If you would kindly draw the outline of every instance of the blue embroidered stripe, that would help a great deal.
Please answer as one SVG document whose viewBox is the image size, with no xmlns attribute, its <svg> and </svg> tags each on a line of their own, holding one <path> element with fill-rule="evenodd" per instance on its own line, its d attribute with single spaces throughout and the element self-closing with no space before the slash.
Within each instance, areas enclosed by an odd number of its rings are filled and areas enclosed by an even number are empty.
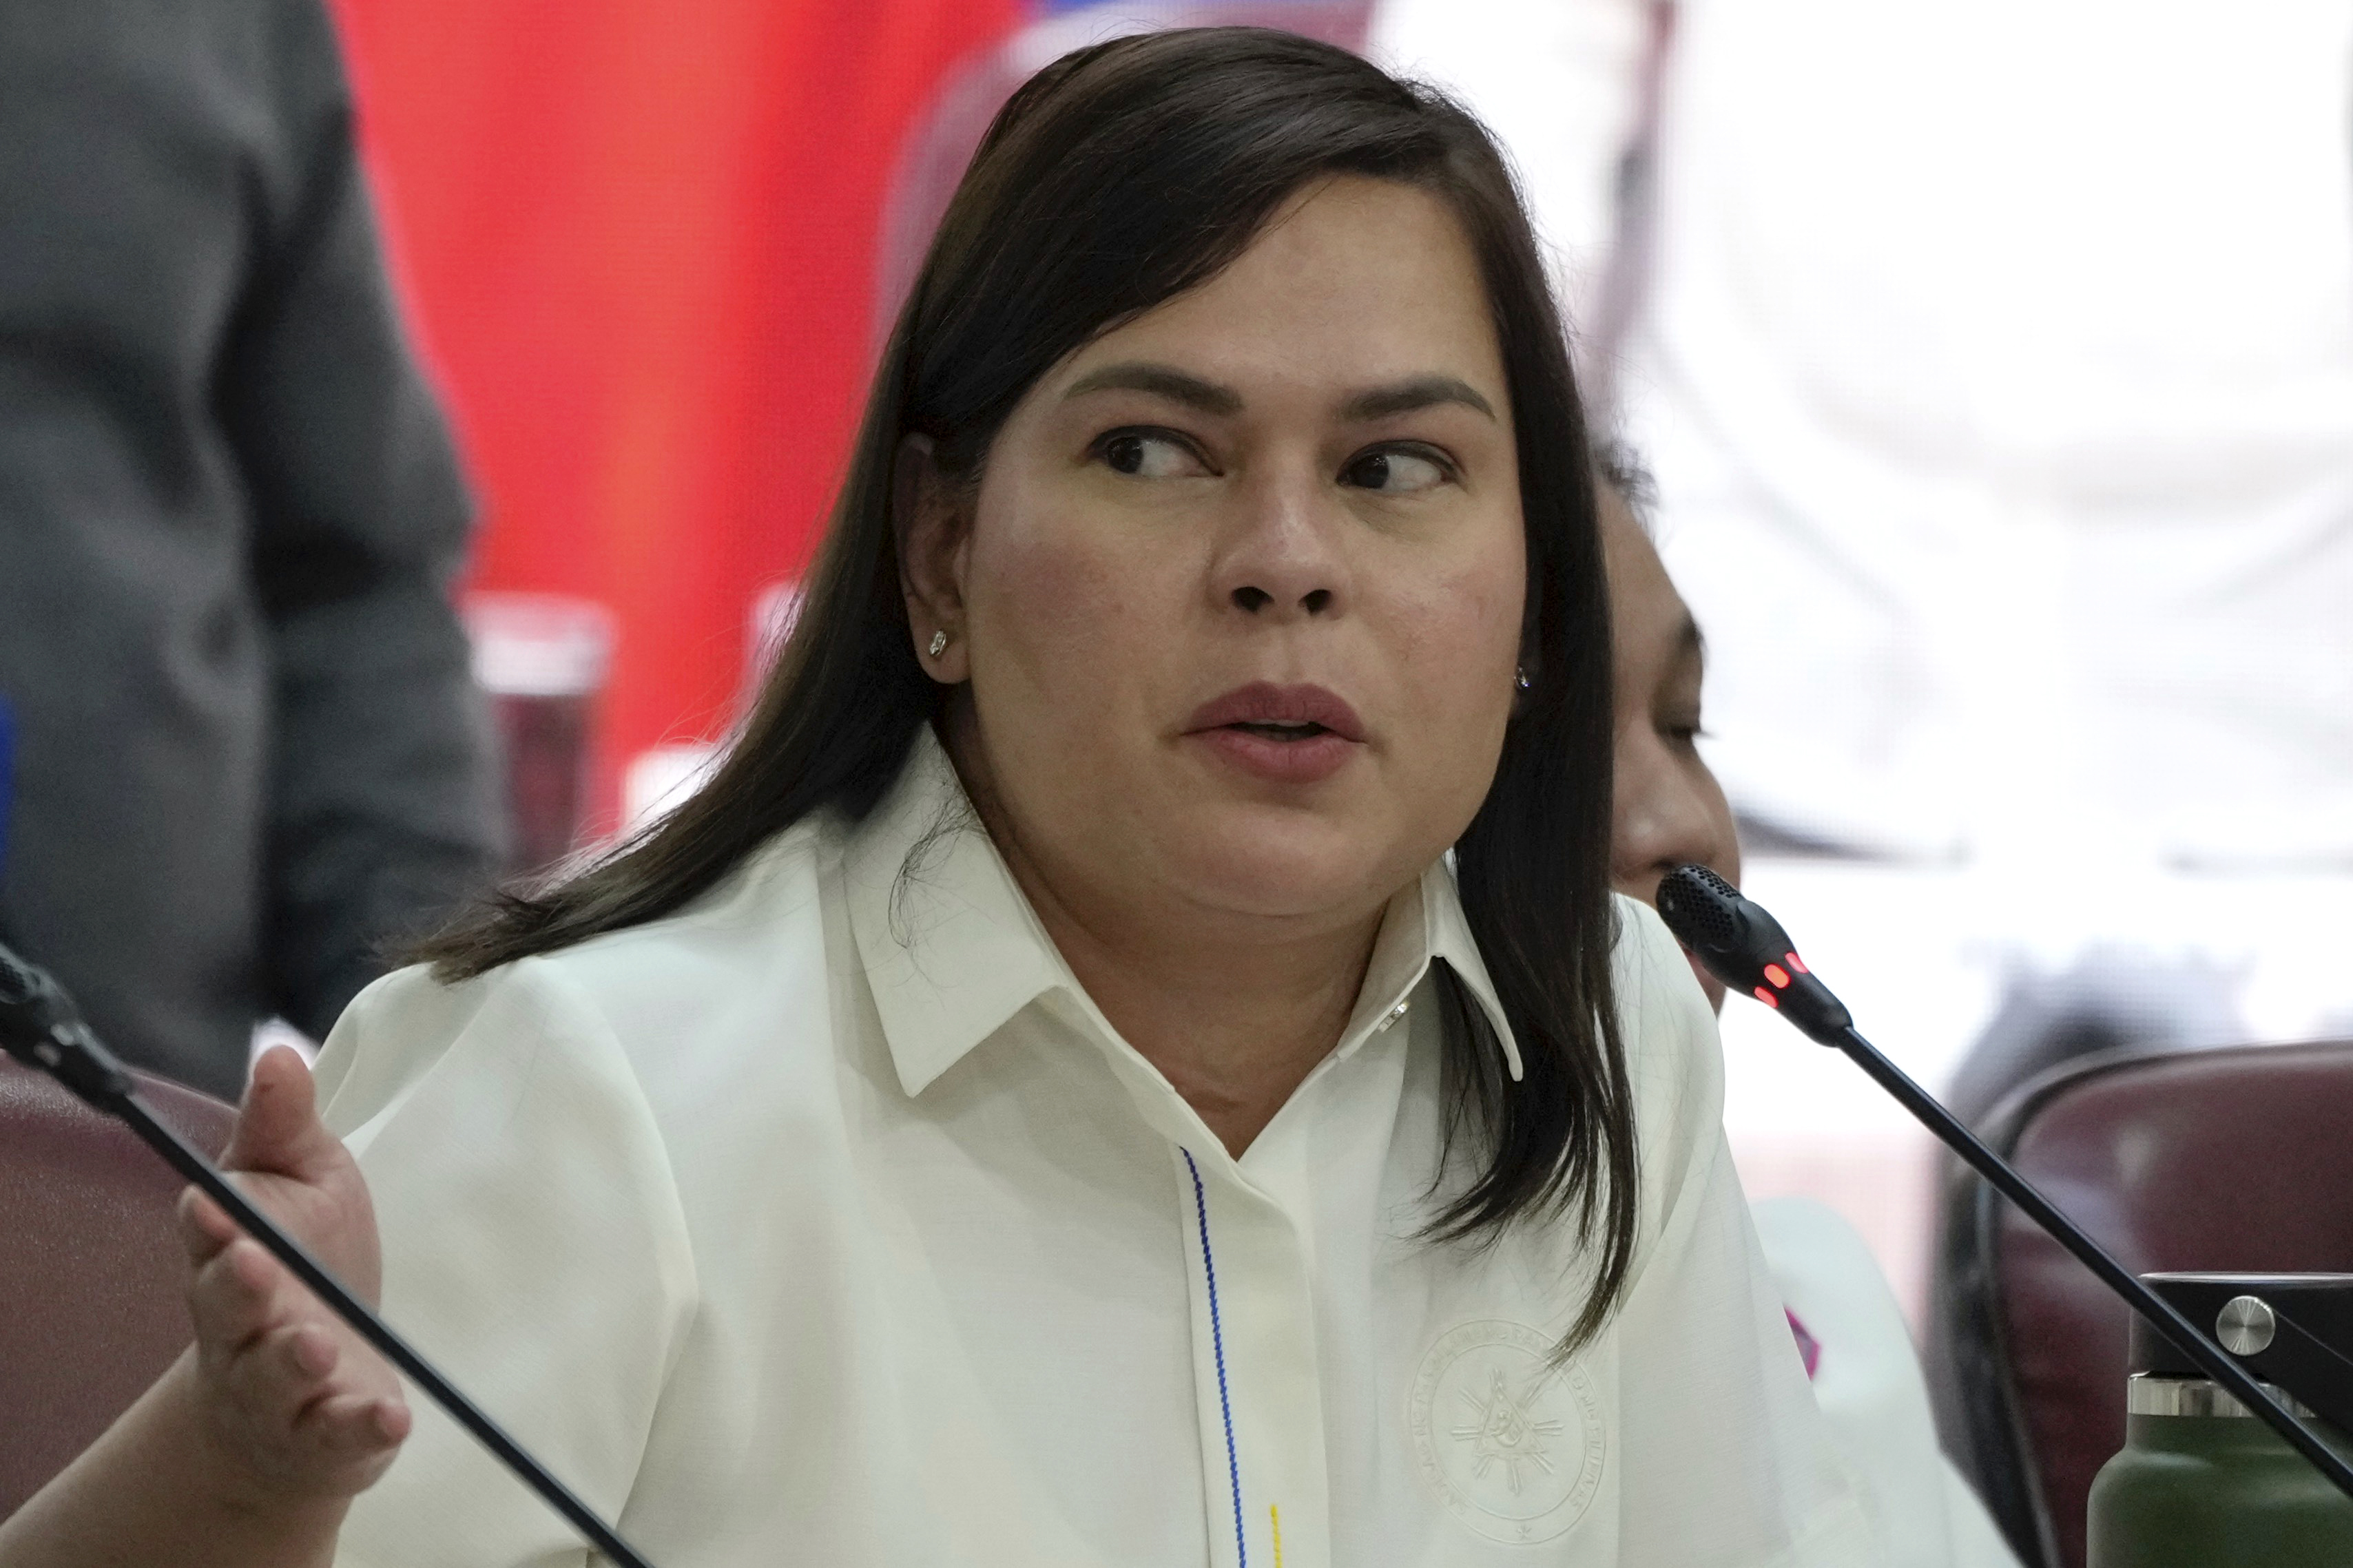
<svg viewBox="0 0 2353 1568">
<path fill-rule="evenodd" d="M 1240 1489 L 1238 1456 L 1229 1396 L 1218 1292 L 1207 1217 L 1205 1190 L 1192 1154 L 1181 1149 L 1194 1184 L 1206 1277 L 1221 1409 L 1229 1457 L 1229 1480 L 1232 1495 L 1239 1568 L 1247 1568 L 1247 1549 Z"/>
</svg>

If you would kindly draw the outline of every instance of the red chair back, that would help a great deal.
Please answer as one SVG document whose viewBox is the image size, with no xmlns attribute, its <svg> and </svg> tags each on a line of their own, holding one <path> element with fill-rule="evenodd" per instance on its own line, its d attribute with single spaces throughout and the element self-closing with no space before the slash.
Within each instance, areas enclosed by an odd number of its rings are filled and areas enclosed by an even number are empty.
<svg viewBox="0 0 2353 1568">
<path fill-rule="evenodd" d="M 1989 1138 L 2039 1187 L 2132 1270 L 2353 1271 L 2353 1042 L 2096 1057 L 2060 1068 L 2020 1089 L 1989 1121 Z M 1978 1185 L 1968 1211 L 1973 1235 L 1960 1240 L 1951 1286 L 1961 1296 L 1976 1291 L 1977 1362 L 1991 1371 L 1986 1397 L 1970 1401 L 1970 1443 L 1989 1500 L 2002 1512 L 2004 1496 L 2031 1502 L 2043 1558 L 2056 1568 L 2083 1568 L 2088 1488 L 2100 1467 L 2123 1446 L 2128 1309 L 2018 1211 Z M 1953 1304 L 1965 1325 L 1973 1319 L 1970 1301 Z M 2004 1519 L 2016 1544 L 2023 1532 L 2014 1517 Z"/>
<path fill-rule="evenodd" d="M 184 1291 L 185 1255 L 174 1225 L 174 1205 L 183 1183 L 124 1126 L 90 1110 L 48 1079 L 0 1058 L 0 1518 L 5 1518 L 88 1446 L 150 1385 L 192 1340 Z M 226 1145 L 234 1109 L 190 1089 L 139 1074 L 140 1097 L 163 1120 L 209 1154 Z"/>
</svg>

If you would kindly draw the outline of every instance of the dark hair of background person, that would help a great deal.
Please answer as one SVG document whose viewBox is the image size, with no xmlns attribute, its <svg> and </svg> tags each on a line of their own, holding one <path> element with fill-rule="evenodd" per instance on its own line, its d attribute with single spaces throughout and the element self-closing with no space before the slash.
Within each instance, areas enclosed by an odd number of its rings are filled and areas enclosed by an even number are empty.
<svg viewBox="0 0 2353 1568">
<path fill-rule="evenodd" d="M 1456 847 L 1461 900 L 1525 1060 L 1525 1081 L 1508 1084 L 1492 1026 L 1441 965 L 1450 1154 L 1474 1146 L 1484 1163 L 1432 1223 L 1434 1237 L 1478 1241 L 1524 1215 L 1569 1218 L 1594 1257 L 1591 1297 L 1565 1342 L 1588 1338 L 1613 1309 L 1630 1268 L 1638 1210 L 1631 1102 L 1611 995 L 1609 879 L 1611 689 L 1606 593 L 1583 420 L 1556 313 L 1513 180 L 1483 128 L 1452 101 L 1329 46 L 1271 30 L 1205 27 L 1124 37 L 1068 54 L 1023 86 L 997 115 L 949 207 L 885 350 L 827 539 L 795 629 L 740 738 L 710 784 L 613 858 L 548 890 L 506 896 L 417 950 L 447 981 L 667 915 L 712 887 L 774 836 L 821 809 L 862 819 L 899 774 L 915 734 L 949 700 L 914 657 L 895 553 L 892 500 L 896 452 L 910 433 L 930 437 L 949 482 L 976 488 L 991 441 L 1021 397 L 1054 364 L 1100 334 L 1214 277 L 1244 249 L 1287 199 L 1319 179 L 1357 174 L 1417 185 L 1450 205 L 1471 241 L 1490 299 L 1513 405 L 1528 561 L 1524 645 L 1528 677 L 1489 795 Z"/>
</svg>

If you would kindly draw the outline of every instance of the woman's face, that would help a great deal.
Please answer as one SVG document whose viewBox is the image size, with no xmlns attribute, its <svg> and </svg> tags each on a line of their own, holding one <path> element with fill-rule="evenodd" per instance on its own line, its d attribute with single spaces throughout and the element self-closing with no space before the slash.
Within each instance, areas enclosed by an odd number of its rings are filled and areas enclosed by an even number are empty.
<svg viewBox="0 0 2353 1568">
<path fill-rule="evenodd" d="M 1648 539 L 1616 490 L 1603 485 L 1599 495 L 1611 604 L 1615 689 L 1612 879 L 1616 890 L 1652 904 L 1662 874 L 1681 863 L 1703 864 L 1736 885 L 1741 872 L 1735 822 L 1722 788 L 1698 752 L 1704 649 L 1696 624 Z M 1725 988 L 1694 962 L 1693 966 L 1712 1003 L 1720 1007 Z"/>
<path fill-rule="evenodd" d="M 974 496 L 954 501 L 932 478 L 920 447 L 902 467 L 916 522 L 908 548 L 911 616 L 920 655 L 943 629 L 950 643 L 925 665 L 938 679 L 971 682 L 956 747 L 1013 858 L 1087 922 L 1222 920 L 1303 929 L 1366 919 L 1464 829 L 1488 791 L 1513 702 L 1526 568 L 1511 412 L 1500 354 L 1472 252 L 1447 206 L 1419 189 L 1345 176 L 1309 190 L 1214 280 L 1095 339 L 1032 386 L 994 442 Z"/>
</svg>

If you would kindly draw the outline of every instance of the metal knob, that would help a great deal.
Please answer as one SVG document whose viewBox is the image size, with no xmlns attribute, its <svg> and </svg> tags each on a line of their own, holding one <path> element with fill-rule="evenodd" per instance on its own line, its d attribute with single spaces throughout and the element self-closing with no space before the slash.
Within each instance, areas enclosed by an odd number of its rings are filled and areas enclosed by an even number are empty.
<svg viewBox="0 0 2353 1568">
<path fill-rule="evenodd" d="M 2221 1345 L 2234 1354 L 2242 1357 L 2261 1352 L 2272 1344 L 2276 1332 L 2276 1320 L 2273 1310 L 2260 1297 L 2241 1294 L 2225 1303 L 2216 1320 L 2215 1335 Z"/>
</svg>

